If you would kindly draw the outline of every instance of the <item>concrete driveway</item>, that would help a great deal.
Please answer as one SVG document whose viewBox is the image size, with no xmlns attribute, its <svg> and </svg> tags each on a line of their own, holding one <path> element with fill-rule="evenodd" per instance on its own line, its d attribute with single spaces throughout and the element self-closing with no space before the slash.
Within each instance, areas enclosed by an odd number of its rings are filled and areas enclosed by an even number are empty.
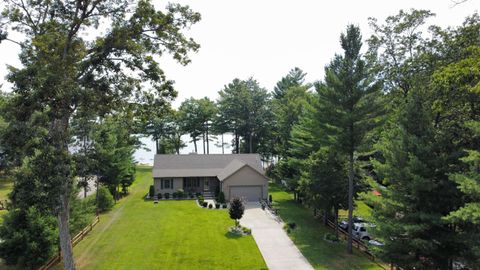
<svg viewBox="0 0 480 270">
<path fill-rule="evenodd" d="M 283 223 L 276 219 L 270 212 L 262 210 L 258 203 L 248 203 L 246 207 L 244 215 L 240 221 L 241 225 L 252 229 L 252 234 L 267 265 L 270 270 L 289 270 L 293 269 L 298 270 L 312 270 L 314 269 L 291 240 L 283 229 Z"/>
</svg>

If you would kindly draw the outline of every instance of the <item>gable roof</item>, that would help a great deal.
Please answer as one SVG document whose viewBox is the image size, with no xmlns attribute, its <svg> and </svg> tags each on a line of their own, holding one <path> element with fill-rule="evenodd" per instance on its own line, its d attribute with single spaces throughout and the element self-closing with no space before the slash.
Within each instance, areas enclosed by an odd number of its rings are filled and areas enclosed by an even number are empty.
<svg viewBox="0 0 480 270">
<path fill-rule="evenodd" d="M 186 155 L 155 155 L 154 159 L 153 178 L 178 177 L 217 177 L 222 181 L 243 167 L 247 165 L 255 170 L 262 175 L 264 175 L 261 159 L 259 154 L 213 154 L 207 155 L 190 154 Z"/>
</svg>

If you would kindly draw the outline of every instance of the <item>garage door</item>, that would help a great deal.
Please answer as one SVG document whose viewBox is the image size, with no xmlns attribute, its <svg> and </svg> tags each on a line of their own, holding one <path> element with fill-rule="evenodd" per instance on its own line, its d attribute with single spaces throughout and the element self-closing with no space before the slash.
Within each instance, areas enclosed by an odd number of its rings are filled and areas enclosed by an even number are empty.
<svg viewBox="0 0 480 270">
<path fill-rule="evenodd" d="M 258 202 L 259 200 L 262 196 L 262 186 L 231 186 L 230 193 L 230 198 L 236 197 L 240 197 L 250 202 Z"/>
</svg>

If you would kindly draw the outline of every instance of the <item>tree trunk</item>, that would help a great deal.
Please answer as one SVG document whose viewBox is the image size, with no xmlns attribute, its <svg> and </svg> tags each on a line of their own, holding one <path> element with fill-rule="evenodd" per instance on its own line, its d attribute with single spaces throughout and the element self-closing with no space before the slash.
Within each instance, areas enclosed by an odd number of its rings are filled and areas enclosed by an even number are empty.
<svg viewBox="0 0 480 270">
<path fill-rule="evenodd" d="M 205 133 L 202 134 L 203 148 L 203 154 L 206 154 L 206 148 L 205 145 L 206 147 L 205 142 Z"/>
<path fill-rule="evenodd" d="M 238 154 L 239 154 L 239 138 L 237 130 L 235 130 L 235 153 Z"/>
<path fill-rule="evenodd" d="M 349 166 L 348 197 L 348 233 L 347 252 L 352 255 L 352 245 L 353 237 L 352 233 L 353 221 L 353 185 L 354 171 L 353 167 L 354 163 L 353 155 L 353 151 L 351 151 L 349 157 Z"/>
<path fill-rule="evenodd" d="M 60 197 L 61 208 L 59 214 L 58 213 L 59 229 L 60 245 L 62 254 L 62 258 L 64 263 L 64 269 L 71 270 L 75 269 L 75 264 L 73 258 L 73 254 L 72 250 L 71 239 L 69 229 L 69 200 L 68 195 L 62 194 Z"/>
<path fill-rule="evenodd" d="M 324 209 L 323 222 L 325 226 L 328 226 L 328 210 L 326 209 Z"/>
<path fill-rule="evenodd" d="M 335 231 L 335 235 L 337 239 L 339 234 L 338 227 L 338 209 L 335 205 L 334 207 L 334 215 Z"/>
<path fill-rule="evenodd" d="M 198 153 L 197 148 L 197 143 L 195 142 L 197 142 L 196 138 L 193 138 L 194 147 L 195 151 L 195 153 Z"/>
<path fill-rule="evenodd" d="M 222 132 L 221 136 L 222 150 L 222 154 L 224 154 L 224 135 Z"/>
<path fill-rule="evenodd" d="M 159 140 L 157 139 L 155 139 L 156 145 L 156 154 L 160 154 L 159 147 Z"/>
<path fill-rule="evenodd" d="M 209 137 L 208 130 L 209 132 L 208 127 L 208 123 L 207 121 L 206 128 L 206 138 L 207 150 L 207 154 L 209 154 Z"/>
<path fill-rule="evenodd" d="M 85 181 L 84 188 L 84 200 L 87 196 L 88 182 L 88 179 L 85 175 L 84 180 Z"/>
<path fill-rule="evenodd" d="M 66 159 L 69 155 L 68 148 L 69 137 L 68 135 L 69 115 L 65 111 L 61 117 L 53 119 L 49 131 L 48 138 L 51 144 L 55 149 L 52 157 L 55 159 L 54 168 L 57 173 L 56 175 L 52 175 L 52 177 L 59 177 L 62 181 L 60 185 L 60 193 L 56 195 L 59 196 L 59 206 L 57 215 L 59 226 L 59 230 L 60 246 L 63 258 L 64 265 L 64 269 L 69 270 L 75 269 L 75 264 L 73 259 L 73 255 L 69 227 L 69 201 L 71 180 L 71 170 L 70 165 Z"/>
<path fill-rule="evenodd" d="M 253 132 L 250 132 L 249 135 L 249 153 L 252 153 L 253 151 Z"/>
</svg>

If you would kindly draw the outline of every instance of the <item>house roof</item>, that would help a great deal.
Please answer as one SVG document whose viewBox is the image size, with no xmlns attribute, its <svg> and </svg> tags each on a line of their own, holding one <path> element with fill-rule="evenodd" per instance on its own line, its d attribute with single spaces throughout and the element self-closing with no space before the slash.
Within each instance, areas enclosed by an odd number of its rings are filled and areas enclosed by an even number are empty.
<svg viewBox="0 0 480 270">
<path fill-rule="evenodd" d="M 237 171 L 245 166 L 251 167 L 262 175 L 264 175 L 263 169 L 260 157 L 258 154 L 213 154 L 207 155 L 190 154 L 186 155 L 155 155 L 154 161 L 153 174 L 153 178 L 178 177 L 217 177 L 222 181 Z"/>
</svg>

